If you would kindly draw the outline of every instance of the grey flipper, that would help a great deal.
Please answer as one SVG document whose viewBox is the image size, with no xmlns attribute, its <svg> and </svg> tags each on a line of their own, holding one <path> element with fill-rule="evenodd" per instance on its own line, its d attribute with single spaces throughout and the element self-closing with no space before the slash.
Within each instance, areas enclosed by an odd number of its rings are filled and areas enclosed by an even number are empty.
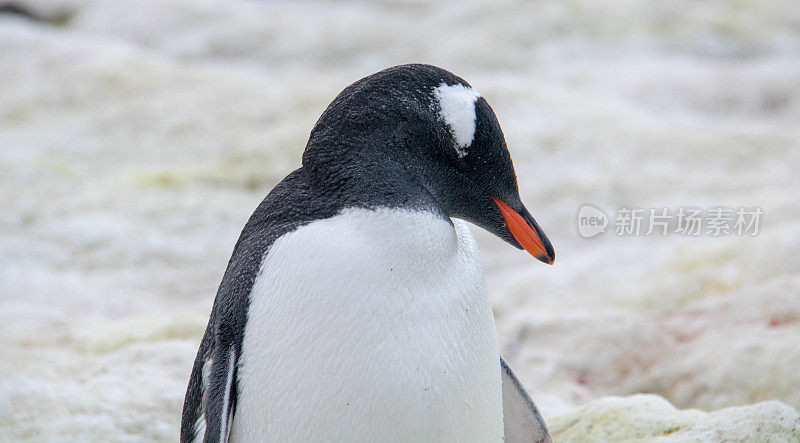
<svg viewBox="0 0 800 443">
<path fill-rule="evenodd" d="M 538 410 L 528 394 L 502 356 L 500 358 L 501 368 L 505 442 L 515 443 L 520 442 L 544 442 L 551 443 L 552 439 Z"/>
</svg>

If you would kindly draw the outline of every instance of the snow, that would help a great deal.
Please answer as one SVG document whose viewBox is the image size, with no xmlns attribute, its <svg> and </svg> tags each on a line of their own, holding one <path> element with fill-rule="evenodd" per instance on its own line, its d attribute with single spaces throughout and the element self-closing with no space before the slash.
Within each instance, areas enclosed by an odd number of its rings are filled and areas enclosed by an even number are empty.
<svg viewBox="0 0 800 443">
<path fill-rule="evenodd" d="M 377 70 L 400 63 L 425 62 L 448 68 L 480 90 L 500 118 L 518 173 L 522 197 L 553 243 L 559 260 L 550 268 L 476 228 L 504 355 L 531 392 L 558 439 L 582 439 L 581 429 L 561 426 L 573 419 L 620 439 L 640 431 L 624 425 L 652 413 L 665 419 L 642 427 L 669 432 L 658 438 L 712 440 L 747 428 L 796 442 L 800 387 L 800 206 L 798 202 L 800 149 L 800 9 L 779 0 L 640 3 L 633 1 L 445 2 L 350 2 L 33 0 L 21 2 L 52 22 L 38 22 L 7 14 L 0 16 L 0 341 L 0 435 L 15 440 L 176 440 L 185 385 L 216 289 L 240 228 L 270 187 L 297 166 L 310 129 L 322 110 L 344 86 Z M 578 234 L 575 215 L 586 202 L 609 211 L 622 207 L 761 207 L 765 214 L 757 237 L 618 237 L 608 232 L 587 240 Z M 608 410 L 625 420 L 609 425 Z M 660 396 L 608 398 L 646 392 Z"/>
<path fill-rule="evenodd" d="M 628 441 L 656 442 L 677 441 L 717 441 L 736 442 L 761 441 L 768 435 L 770 441 L 792 442 L 800 431 L 800 417 L 794 409 L 778 401 L 763 402 L 746 406 L 725 408 L 711 413 L 695 410 L 678 410 L 660 396 L 642 394 L 626 397 L 606 397 L 593 401 L 568 414 L 559 417 L 551 423 L 554 440 L 565 442 L 614 441 L 624 435 Z"/>
</svg>

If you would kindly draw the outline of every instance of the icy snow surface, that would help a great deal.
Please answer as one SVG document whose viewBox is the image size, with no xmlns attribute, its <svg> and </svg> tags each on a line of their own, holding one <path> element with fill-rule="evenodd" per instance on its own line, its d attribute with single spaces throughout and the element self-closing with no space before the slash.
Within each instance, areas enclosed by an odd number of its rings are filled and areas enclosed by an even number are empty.
<svg viewBox="0 0 800 443">
<path fill-rule="evenodd" d="M 274 2 L 207 0 L 42 0 L 22 2 L 42 19 L 0 14 L 0 440 L 175 440 L 187 378 L 220 278 L 240 228 L 270 187 L 297 166 L 310 129 L 325 106 L 347 84 L 382 68 L 411 61 L 444 66 L 468 80 L 493 106 L 504 129 L 518 173 L 522 197 L 552 241 L 559 257 L 551 268 L 477 229 L 503 352 L 540 407 L 556 438 L 565 440 L 770 438 L 796 442 L 800 435 L 800 199 L 800 9 L 793 1 L 761 0 L 682 2 L 593 1 L 482 1 Z M 616 236 L 608 232 L 590 240 L 577 235 L 576 215 L 584 202 L 611 210 L 621 207 L 762 207 L 762 231 L 755 237 Z"/>
</svg>

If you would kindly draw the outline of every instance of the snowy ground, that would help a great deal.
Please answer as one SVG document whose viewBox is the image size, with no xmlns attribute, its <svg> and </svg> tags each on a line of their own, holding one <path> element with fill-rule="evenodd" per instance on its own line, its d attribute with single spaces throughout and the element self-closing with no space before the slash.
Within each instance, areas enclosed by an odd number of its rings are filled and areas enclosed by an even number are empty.
<svg viewBox="0 0 800 443">
<path fill-rule="evenodd" d="M 225 264 L 244 221 L 270 187 L 297 165 L 309 130 L 324 107 L 348 83 L 387 66 L 414 61 L 440 65 L 464 77 L 491 102 L 502 124 L 517 168 L 523 198 L 556 246 L 556 267 L 547 267 L 484 233 L 477 231 L 504 353 L 539 404 L 557 437 L 564 440 L 637 438 L 688 439 L 800 439 L 800 198 L 800 10 L 793 1 L 637 2 L 633 1 L 441 2 L 311 2 L 38 0 L 24 3 L 45 21 L 0 14 L 0 440 L 175 440 L 188 372 Z M 765 213 L 757 237 L 616 236 L 608 232 L 588 241 L 577 234 L 576 213 L 585 202 L 613 211 L 621 207 L 761 207 Z M 715 412 L 679 411 L 658 396 L 612 397 L 656 393 L 677 407 L 712 411 L 732 406 L 760 404 Z"/>
</svg>

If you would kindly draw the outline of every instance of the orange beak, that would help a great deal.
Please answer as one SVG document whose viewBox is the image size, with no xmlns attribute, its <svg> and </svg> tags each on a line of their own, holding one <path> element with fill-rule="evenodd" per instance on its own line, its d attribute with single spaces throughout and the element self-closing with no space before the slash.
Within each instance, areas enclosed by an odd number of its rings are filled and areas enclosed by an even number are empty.
<svg viewBox="0 0 800 443">
<path fill-rule="evenodd" d="M 493 201 L 497 206 L 505 220 L 508 229 L 514 238 L 526 251 L 539 260 L 547 264 L 553 264 L 555 259 L 555 254 L 549 241 L 531 216 L 525 212 L 529 221 L 519 213 L 510 207 L 504 202 L 498 198 L 492 196 Z"/>
</svg>

